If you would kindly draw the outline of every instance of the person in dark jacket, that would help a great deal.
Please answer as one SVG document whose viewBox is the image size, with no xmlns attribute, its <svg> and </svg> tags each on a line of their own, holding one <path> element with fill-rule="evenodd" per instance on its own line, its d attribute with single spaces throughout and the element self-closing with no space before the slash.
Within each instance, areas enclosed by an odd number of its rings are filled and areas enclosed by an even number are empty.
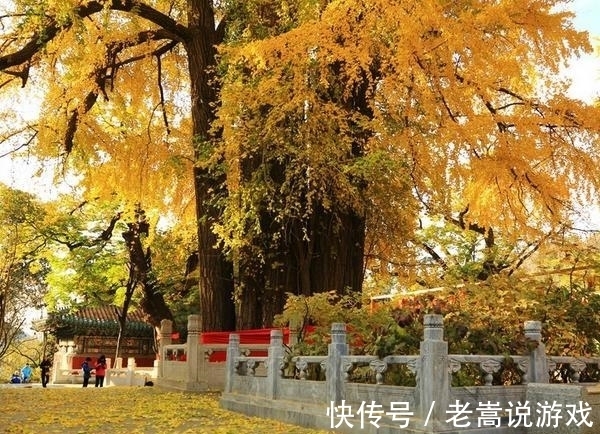
<svg viewBox="0 0 600 434">
<path fill-rule="evenodd" d="M 49 359 L 45 358 L 40 364 L 41 374 L 42 387 L 46 388 L 48 383 L 49 383 L 51 363 Z"/>
<path fill-rule="evenodd" d="M 82 367 L 83 381 L 83 387 L 88 387 L 89 380 L 91 376 L 91 372 L 92 368 L 90 365 L 90 363 L 92 359 L 90 357 L 86 357 L 85 361 L 82 364 L 81 369 Z"/>
<path fill-rule="evenodd" d="M 18 384 L 21 383 L 21 378 L 20 373 L 19 371 L 15 371 L 12 375 L 10 382 L 14 384 Z"/>
</svg>

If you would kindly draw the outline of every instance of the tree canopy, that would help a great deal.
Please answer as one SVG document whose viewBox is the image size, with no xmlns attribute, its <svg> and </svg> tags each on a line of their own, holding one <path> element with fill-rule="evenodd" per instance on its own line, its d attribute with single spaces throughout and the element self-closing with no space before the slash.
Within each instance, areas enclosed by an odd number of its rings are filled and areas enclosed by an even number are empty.
<svg viewBox="0 0 600 434">
<path fill-rule="evenodd" d="M 331 2 L 318 19 L 279 36 L 223 50 L 227 65 L 220 121 L 225 131 L 224 152 L 231 167 L 232 215 L 242 206 L 275 210 L 277 222 L 304 215 L 315 202 L 336 210 L 348 207 L 367 217 L 367 235 L 385 245 L 406 227 L 415 228 L 417 213 L 484 235 L 487 246 L 493 248 L 496 233 L 509 242 L 536 241 L 571 224 L 573 209 L 597 202 L 598 109 L 566 97 L 568 83 L 559 79 L 560 68 L 572 57 L 590 49 L 586 34 L 574 31 L 567 12 L 553 12 L 558 2 L 461 2 L 435 2 Z M 247 232 L 262 227 L 251 222 L 241 226 L 237 217 L 223 223 L 233 245 L 241 228 Z M 286 171 L 280 179 L 263 169 L 265 162 L 274 166 L 286 160 Z M 252 161 L 261 161 L 261 169 L 255 171 Z M 256 212 L 242 215 L 255 220 Z"/>
<path fill-rule="evenodd" d="M 81 175 L 86 194 L 106 196 L 114 191 L 160 212 L 194 217 L 197 225 L 200 306 L 204 330 L 267 326 L 283 308 L 286 292 L 309 295 L 315 292 L 361 290 L 366 267 L 386 269 L 440 253 L 418 234 L 422 221 L 438 220 L 479 236 L 484 245 L 480 279 L 514 266 L 547 239 L 572 226 L 573 210 L 598 201 L 598 108 L 568 98 L 560 69 L 572 57 L 591 50 L 587 34 L 575 30 L 560 1 L 341 0 L 326 2 L 226 1 L 191 0 L 177 2 L 16 0 L 4 6 L 0 36 L 0 93 L 8 98 L 32 86 L 43 105 L 38 120 L 18 123 L 2 132 L 3 145 L 13 149 L 24 147 L 44 157 L 64 156 L 67 169 Z M 510 265 L 498 254 L 498 240 L 525 248 Z M 186 205 L 194 194 L 195 209 Z"/>
</svg>

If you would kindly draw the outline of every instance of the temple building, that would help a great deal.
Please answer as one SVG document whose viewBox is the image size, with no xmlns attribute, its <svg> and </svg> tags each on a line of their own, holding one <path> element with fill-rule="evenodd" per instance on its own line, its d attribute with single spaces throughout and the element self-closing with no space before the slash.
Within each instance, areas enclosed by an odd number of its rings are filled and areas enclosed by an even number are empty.
<svg viewBox="0 0 600 434">
<path fill-rule="evenodd" d="M 119 359 L 114 362 L 118 334 L 119 330 L 118 319 L 119 308 L 112 305 L 97 307 L 88 307 L 75 311 L 60 311 L 48 313 L 47 318 L 34 322 L 34 328 L 38 331 L 55 336 L 57 343 L 57 351 L 54 356 L 53 379 L 55 383 L 59 383 L 69 376 L 70 371 L 79 370 L 86 357 L 90 357 L 94 362 L 99 355 L 104 354 L 110 362 L 110 367 L 126 367 L 128 362 L 134 360 L 137 367 L 153 367 L 156 357 L 154 331 L 153 327 L 144 321 L 142 314 L 138 311 L 129 312 L 127 316 L 127 323 L 121 342 Z"/>
</svg>

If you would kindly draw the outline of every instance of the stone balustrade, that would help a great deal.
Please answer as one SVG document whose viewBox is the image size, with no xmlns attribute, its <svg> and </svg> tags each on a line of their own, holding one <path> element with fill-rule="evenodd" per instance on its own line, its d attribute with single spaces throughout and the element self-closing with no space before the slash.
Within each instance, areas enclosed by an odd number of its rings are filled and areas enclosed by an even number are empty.
<svg viewBox="0 0 600 434">
<path fill-rule="evenodd" d="M 186 343 L 180 344 L 173 344 L 171 339 L 172 331 L 172 322 L 164 319 L 161 324 L 159 352 L 158 373 L 156 384 L 163 387 L 172 389 L 190 391 L 222 390 L 226 387 L 225 382 L 226 361 L 213 361 L 211 356 L 220 353 L 227 353 L 229 349 L 229 344 L 200 344 L 200 315 L 189 315 L 188 320 L 188 334 Z M 242 372 L 249 372 L 257 376 L 265 376 L 267 368 L 265 362 L 266 357 L 249 357 L 253 353 L 259 352 L 263 353 L 267 351 L 268 344 L 245 344 L 240 346 L 235 355 L 241 357 L 233 369 L 238 369 Z"/>
<path fill-rule="evenodd" d="M 252 358 L 241 355 L 238 335 L 231 334 L 227 357 L 225 388 L 220 405 L 227 409 L 320 429 L 336 428 L 339 432 L 360 432 L 381 434 L 410 433 L 489 433 L 491 424 L 483 427 L 475 409 L 488 408 L 488 413 L 496 410 L 497 418 L 488 420 L 493 423 L 493 433 L 541 433 L 557 427 L 536 424 L 519 426 L 513 426 L 514 406 L 528 406 L 532 420 L 540 410 L 536 405 L 551 402 L 560 408 L 567 409 L 576 404 L 584 406 L 585 420 L 563 426 L 551 432 L 570 433 L 600 433 L 600 388 L 577 382 L 587 365 L 600 366 L 600 358 L 582 358 L 547 356 L 541 337 L 541 323 L 534 321 L 525 322 L 524 329 L 526 337 L 536 342 L 532 351 L 524 355 L 464 355 L 448 353 L 448 344 L 444 339 L 442 315 L 426 315 L 424 319 L 424 334 L 418 355 L 390 355 L 381 359 L 374 356 L 358 356 L 350 354 L 344 324 L 332 324 L 328 354 L 321 356 L 297 356 L 290 359 L 295 371 L 293 378 L 285 378 L 283 374 L 286 365 L 285 350 L 276 331 L 272 332 L 268 357 Z M 384 380 L 390 365 L 404 365 L 415 376 L 415 387 L 386 385 Z M 482 386 L 452 387 L 452 378 L 467 364 L 476 366 L 482 376 Z M 521 384 L 509 386 L 493 385 L 493 378 L 507 361 L 521 374 Z M 350 375 L 357 366 L 367 367 L 373 374 L 375 384 L 363 384 L 350 382 Z M 459 429 L 449 423 L 448 409 L 460 405 L 470 408 Z M 377 427 L 364 421 L 366 404 L 381 409 Z M 317 365 L 325 374 L 325 381 L 308 380 L 309 365 Z M 565 372 L 564 384 L 549 384 L 550 377 L 558 368 Z M 333 422 L 333 414 L 340 409 L 350 413 L 336 426 Z M 265 365 L 266 375 L 257 376 L 255 369 L 256 365 Z M 396 411 L 400 408 L 407 417 L 399 419 Z M 350 414 L 352 409 L 364 411 Z M 588 426 L 588 418 L 594 426 Z M 407 423 L 401 426 L 399 420 Z"/>
</svg>

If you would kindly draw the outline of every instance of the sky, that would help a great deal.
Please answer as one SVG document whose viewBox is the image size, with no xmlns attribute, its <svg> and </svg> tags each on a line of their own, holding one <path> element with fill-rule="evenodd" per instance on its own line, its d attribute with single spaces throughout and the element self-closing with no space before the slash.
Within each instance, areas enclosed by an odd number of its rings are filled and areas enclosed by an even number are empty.
<svg viewBox="0 0 600 434">
<path fill-rule="evenodd" d="M 568 71 L 568 75 L 574 80 L 571 89 L 570 96 L 587 101 L 600 96 L 600 53 L 586 55 L 579 59 L 575 59 L 572 66 Z M 596 38 L 596 45 L 600 45 L 600 1 L 596 0 L 574 0 L 571 4 L 569 8 L 576 13 L 574 24 L 577 30 L 588 31 L 592 39 Z"/>
<path fill-rule="evenodd" d="M 574 60 L 572 65 L 567 72 L 569 77 L 573 80 L 570 90 L 569 96 L 590 102 L 596 98 L 600 98 L 600 53 L 596 52 Z M 600 0 L 573 0 L 568 9 L 575 11 L 574 25 L 579 30 L 588 31 L 592 40 L 593 45 L 600 46 Z M 579 222 L 576 222 L 577 227 L 584 229 L 596 230 L 600 230 L 600 208 L 598 203 L 584 210 L 584 214 Z"/>
</svg>

